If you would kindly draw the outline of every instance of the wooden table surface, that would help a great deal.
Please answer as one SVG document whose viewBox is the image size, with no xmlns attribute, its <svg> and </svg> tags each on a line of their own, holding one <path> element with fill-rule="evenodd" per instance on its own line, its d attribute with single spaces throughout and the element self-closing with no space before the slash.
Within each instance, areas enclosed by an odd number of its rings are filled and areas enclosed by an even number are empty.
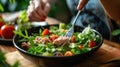
<svg viewBox="0 0 120 67">
<path fill-rule="evenodd" d="M 104 42 L 100 48 L 95 54 L 94 56 L 85 61 L 84 61 L 81 63 L 73 67 L 81 67 L 79 66 L 84 67 L 120 67 L 120 62 L 116 63 L 111 63 L 104 65 L 100 63 L 107 62 L 109 60 L 120 57 L 120 44 L 118 44 L 113 42 L 107 41 L 109 40 L 104 40 Z M 20 67 L 28 67 L 26 66 L 31 67 L 37 67 L 37 66 L 23 57 L 21 56 L 19 52 L 15 49 L 13 45 L 7 45 L 7 46 L 3 44 L 0 45 L 0 50 L 3 50 L 1 51 L 6 52 L 6 56 L 5 54 L 7 62 L 12 65 L 13 64 L 17 61 L 21 62 L 20 63 Z"/>
<path fill-rule="evenodd" d="M 73 67 L 120 67 L 120 62 L 114 63 L 105 64 L 101 64 L 101 63 L 106 62 L 109 60 L 120 57 L 120 44 L 106 40 L 105 38 L 104 41 L 102 45 L 98 51 L 96 52 L 94 56 L 85 61 L 84 61 L 81 63 Z M 37 67 L 36 65 L 26 59 L 20 55 L 18 51 L 14 48 L 13 44 L 8 45 L 2 44 L 0 44 L 0 50 L 6 53 L 6 56 L 5 54 L 7 62 L 12 65 L 13 64 L 17 61 L 21 62 L 20 63 L 20 67 Z M 46 20 L 47 23 L 48 21 L 48 24 L 56 24 L 60 22 L 55 19 L 51 18 L 48 17 Z"/>
</svg>

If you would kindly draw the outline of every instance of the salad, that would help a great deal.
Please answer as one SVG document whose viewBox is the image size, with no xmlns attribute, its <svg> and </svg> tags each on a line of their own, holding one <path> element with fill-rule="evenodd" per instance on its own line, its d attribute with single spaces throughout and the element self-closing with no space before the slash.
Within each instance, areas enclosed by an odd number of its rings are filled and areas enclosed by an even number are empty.
<svg viewBox="0 0 120 67">
<path fill-rule="evenodd" d="M 64 23 L 60 23 L 58 28 L 58 26 L 52 26 L 49 28 L 47 28 L 39 29 L 39 33 L 33 33 L 32 35 L 28 35 L 28 34 L 27 30 L 21 31 L 19 28 L 19 30 L 14 32 L 17 36 L 18 34 L 21 39 L 18 41 L 21 42 L 21 47 L 30 53 L 35 55 L 42 56 L 59 56 L 57 57 L 62 56 L 71 56 L 79 54 L 85 53 L 91 50 L 95 47 L 96 47 L 99 42 L 100 42 L 100 38 L 99 35 L 96 34 L 93 29 L 90 28 L 90 26 L 86 27 L 82 32 L 75 32 L 73 36 L 71 37 L 64 37 L 65 34 L 70 27 L 70 25 L 65 25 Z"/>
</svg>

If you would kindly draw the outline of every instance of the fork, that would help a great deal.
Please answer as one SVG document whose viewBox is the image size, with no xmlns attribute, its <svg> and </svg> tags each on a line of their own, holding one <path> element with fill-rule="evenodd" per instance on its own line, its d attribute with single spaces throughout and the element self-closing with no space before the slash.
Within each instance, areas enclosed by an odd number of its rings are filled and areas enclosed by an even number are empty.
<svg viewBox="0 0 120 67">
<path fill-rule="evenodd" d="M 81 12 L 81 10 L 79 10 L 75 18 L 71 27 L 66 33 L 64 36 L 67 37 L 72 37 L 72 36 L 74 32 L 74 27 L 79 15 Z"/>
</svg>

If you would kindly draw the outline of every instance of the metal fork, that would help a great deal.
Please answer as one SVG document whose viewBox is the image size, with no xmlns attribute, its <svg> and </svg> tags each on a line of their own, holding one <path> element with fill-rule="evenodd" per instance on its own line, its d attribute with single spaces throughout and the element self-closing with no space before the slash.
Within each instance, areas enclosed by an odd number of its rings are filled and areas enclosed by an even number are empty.
<svg viewBox="0 0 120 67">
<path fill-rule="evenodd" d="M 72 37 L 72 36 L 74 32 L 74 27 L 79 15 L 81 12 L 81 10 L 79 10 L 75 18 L 71 27 L 66 33 L 64 36 L 68 37 Z"/>
</svg>

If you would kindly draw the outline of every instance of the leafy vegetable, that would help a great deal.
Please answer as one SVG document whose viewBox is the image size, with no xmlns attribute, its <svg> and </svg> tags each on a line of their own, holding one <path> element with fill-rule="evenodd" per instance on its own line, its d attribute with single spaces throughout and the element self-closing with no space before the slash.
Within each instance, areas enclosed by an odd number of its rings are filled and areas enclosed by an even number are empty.
<svg viewBox="0 0 120 67">
<path fill-rule="evenodd" d="M 65 29 L 65 27 L 66 27 L 64 23 L 60 23 L 59 28 L 60 29 Z"/>
<path fill-rule="evenodd" d="M 26 10 L 23 10 L 19 16 L 17 22 L 19 24 L 23 24 L 28 23 L 27 12 Z"/>
<path fill-rule="evenodd" d="M 22 32 L 19 28 L 17 31 L 14 31 L 15 34 L 20 36 L 24 38 L 29 38 L 28 33 L 26 29 L 24 30 L 25 34 L 23 34 L 23 30 Z"/>
</svg>

